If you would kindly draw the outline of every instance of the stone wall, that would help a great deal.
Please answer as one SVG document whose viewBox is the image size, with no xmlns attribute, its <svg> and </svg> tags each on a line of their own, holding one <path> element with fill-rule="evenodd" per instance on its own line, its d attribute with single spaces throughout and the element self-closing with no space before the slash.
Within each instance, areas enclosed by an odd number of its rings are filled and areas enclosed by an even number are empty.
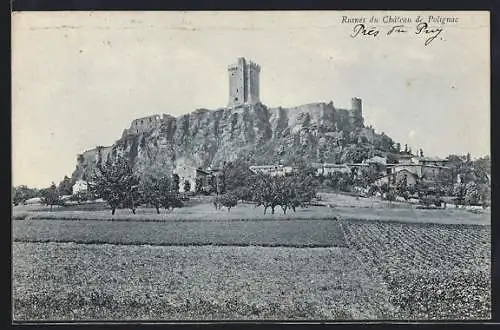
<svg viewBox="0 0 500 330">
<path fill-rule="evenodd" d="M 131 134 L 138 134 L 146 132 L 148 132 L 157 128 L 162 124 L 162 120 L 160 116 L 158 115 L 152 115 L 150 116 L 144 117 L 133 120 L 129 129 L 128 128 L 128 133 Z"/>
</svg>

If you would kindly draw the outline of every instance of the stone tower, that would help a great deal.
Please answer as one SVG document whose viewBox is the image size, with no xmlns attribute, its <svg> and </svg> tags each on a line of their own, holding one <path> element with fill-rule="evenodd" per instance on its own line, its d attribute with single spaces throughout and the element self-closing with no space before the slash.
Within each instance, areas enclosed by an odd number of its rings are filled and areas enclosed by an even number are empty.
<svg viewBox="0 0 500 330">
<path fill-rule="evenodd" d="M 354 97 L 351 100 L 351 121 L 353 125 L 359 127 L 363 126 L 364 122 L 362 111 L 362 101 L 360 98 Z"/>
<path fill-rule="evenodd" d="M 239 57 L 236 64 L 230 65 L 228 69 L 229 77 L 229 101 L 228 106 L 232 107 L 249 104 L 255 104 L 260 102 L 259 91 L 259 82 L 260 66 L 257 64 L 247 60 L 243 57 Z"/>
</svg>

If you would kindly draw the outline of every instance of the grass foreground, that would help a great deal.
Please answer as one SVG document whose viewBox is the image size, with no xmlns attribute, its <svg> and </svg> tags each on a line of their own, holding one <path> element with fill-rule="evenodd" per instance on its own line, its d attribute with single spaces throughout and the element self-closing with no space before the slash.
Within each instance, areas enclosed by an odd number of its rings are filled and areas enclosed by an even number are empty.
<svg viewBox="0 0 500 330">
<path fill-rule="evenodd" d="M 65 220 L 26 220 L 13 222 L 13 240 L 25 242 L 65 242 L 92 243 L 168 245 L 222 245 L 245 246 L 251 245 L 262 246 L 322 247 L 329 247 L 334 246 L 341 247 L 346 246 L 345 240 L 338 223 L 332 220 L 325 220 L 303 221 L 299 220 L 279 221 L 204 221 L 198 222 L 192 221 L 180 222 L 140 222 L 130 221 L 122 222 Z"/>
<path fill-rule="evenodd" d="M 387 207 L 356 200 L 358 207 L 350 207 L 346 198 L 332 207 L 313 207 L 288 214 L 263 215 L 260 210 L 247 205 L 238 205 L 232 212 L 214 210 L 208 203 L 190 206 L 175 212 L 158 215 L 147 209 L 140 209 L 136 216 L 121 209 L 114 221 L 106 221 L 110 215 L 104 210 L 60 210 L 49 212 L 45 210 L 17 209 L 13 216 L 13 317 L 15 321 L 30 320 L 280 320 L 427 320 L 474 320 L 491 318 L 491 227 L 488 213 L 476 214 L 459 209 L 437 210 L 420 210 L 402 205 Z"/>
<path fill-rule="evenodd" d="M 94 245 L 67 243 L 13 243 L 14 284 L 14 319 L 19 320 L 96 320 L 215 319 L 370 319 L 389 318 L 394 315 L 384 286 L 365 272 L 361 271 L 352 250 L 341 248 L 301 249 L 291 248 L 243 247 L 173 247 Z"/>
</svg>

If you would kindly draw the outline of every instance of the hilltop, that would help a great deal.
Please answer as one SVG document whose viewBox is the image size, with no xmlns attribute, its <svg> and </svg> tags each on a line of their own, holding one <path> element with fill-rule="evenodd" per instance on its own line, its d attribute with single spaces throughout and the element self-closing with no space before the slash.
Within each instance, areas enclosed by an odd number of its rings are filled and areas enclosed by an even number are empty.
<svg viewBox="0 0 500 330">
<path fill-rule="evenodd" d="M 167 172 L 182 166 L 218 168 L 226 161 L 231 161 L 242 157 L 256 165 L 281 163 L 291 165 L 300 158 L 310 162 L 328 162 L 333 163 L 358 162 L 375 155 L 385 155 L 397 152 L 394 142 L 388 135 L 376 133 L 373 128 L 364 126 L 361 113 L 350 110 L 336 108 L 332 103 L 318 102 L 290 108 L 278 107 L 270 108 L 260 103 L 227 107 L 214 110 L 200 109 L 178 117 L 167 115 L 156 115 L 134 120 L 129 128 L 124 130 L 122 136 L 111 146 L 91 149 L 78 156 L 77 166 L 72 176 L 74 180 L 87 178 L 98 160 L 113 160 L 118 154 L 128 157 L 133 164 L 136 172 L 141 173 L 152 167 L 159 168 Z"/>
</svg>

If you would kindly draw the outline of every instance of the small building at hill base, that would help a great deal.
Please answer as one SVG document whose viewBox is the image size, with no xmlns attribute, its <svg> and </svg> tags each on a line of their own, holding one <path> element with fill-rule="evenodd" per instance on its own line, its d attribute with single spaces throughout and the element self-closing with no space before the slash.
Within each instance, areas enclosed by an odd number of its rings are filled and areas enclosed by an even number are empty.
<svg viewBox="0 0 500 330">
<path fill-rule="evenodd" d="M 277 165 L 260 165 L 256 166 L 250 166 L 249 168 L 252 172 L 256 174 L 259 173 L 266 174 L 272 176 L 284 176 L 284 175 L 292 173 L 293 169 L 291 166 Z"/>
<path fill-rule="evenodd" d="M 345 164 L 323 163 L 313 163 L 311 164 L 313 168 L 317 169 L 316 175 L 319 176 L 327 176 L 330 174 L 337 173 L 350 174 L 351 172 L 350 168 Z"/>
<path fill-rule="evenodd" d="M 193 166 L 184 165 L 178 166 L 173 170 L 173 174 L 177 175 L 179 178 L 179 192 L 191 192 L 195 192 L 196 186 L 197 168 Z M 189 185 L 189 190 L 184 189 Z"/>
<path fill-rule="evenodd" d="M 375 180 L 374 184 L 379 187 L 383 185 L 383 184 L 394 185 L 405 180 L 406 180 L 406 184 L 409 186 L 413 186 L 419 182 L 419 179 L 417 175 L 405 169 L 404 168 L 403 170 L 393 173 L 385 175 Z"/>
<path fill-rule="evenodd" d="M 86 192 L 88 189 L 88 182 L 83 180 L 77 180 L 73 186 L 72 189 L 73 196 L 74 195 L 81 192 Z"/>
</svg>

